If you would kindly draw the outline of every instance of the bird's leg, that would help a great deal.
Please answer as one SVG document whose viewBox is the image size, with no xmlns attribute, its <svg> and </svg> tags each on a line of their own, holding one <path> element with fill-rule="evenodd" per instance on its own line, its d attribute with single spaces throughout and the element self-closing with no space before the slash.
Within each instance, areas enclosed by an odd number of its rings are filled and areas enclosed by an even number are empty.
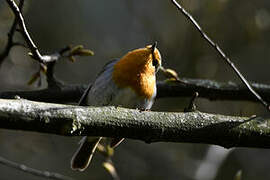
<svg viewBox="0 0 270 180">
<path fill-rule="evenodd" d="M 148 108 L 147 108 L 136 108 L 140 111 L 138 112 L 148 112 L 152 110 Z"/>
</svg>

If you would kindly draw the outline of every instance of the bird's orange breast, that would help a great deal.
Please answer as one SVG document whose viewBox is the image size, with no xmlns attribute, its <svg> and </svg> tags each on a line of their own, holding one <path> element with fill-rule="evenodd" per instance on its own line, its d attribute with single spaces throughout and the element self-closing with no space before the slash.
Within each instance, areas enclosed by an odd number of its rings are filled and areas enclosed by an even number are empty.
<svg viewBox="0 0 270 180">
<path fill-rule="evenodd" d="M 126 88 L 130 87 L 133 91 L 134 90 L 137 95 L 144 98 L 151 99 L 155 93 L 156 84 L 155 71 L 155 67 L 152 65 L 151 54 L 144 48 L 140 49 L 138 49 L 131 52 L 130 52 L 118 61 L 114 66 L 113 76 L 113 80 L 116 84 L 118 86 L 121 88 Z"/>
</svg>

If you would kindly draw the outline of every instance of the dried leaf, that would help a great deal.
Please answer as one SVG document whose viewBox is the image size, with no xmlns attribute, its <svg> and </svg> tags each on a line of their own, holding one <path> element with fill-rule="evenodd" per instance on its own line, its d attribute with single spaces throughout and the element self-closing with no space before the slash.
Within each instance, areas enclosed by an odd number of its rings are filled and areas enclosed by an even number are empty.
<svg viewBox="0 0 270 180">
<path fill-rule="evenodd" d="M 106 148 L 104 147 L 105 146 L 99 143 L 97 147 L 97 150 L 103 154 L 105 155 L 106 153 Z"/>
<path fill-rule="evenodd" d="M 113 164 L 110 160 L 105 162 L 104 161 L 103 166 L 106 170 L 107 171 L 110 173 L 113 178 L 113 179 L 118 180 L 119 178 L 119 177 Z"/>
<path fill-rule="evenodd" d="M 45 75 L 47 73 L 47 69 L 48 69 L 46 65 L 41 63 L 40 64 L 40 71 L 44 73 Z"/>
<path fill-rule="evenodd" d="M 40 78 L 40 72 L 36 72 L 36 73 L 32 75 L 30 79 L 27 83 L 28 85 L 32 85 L 34 82 Z"/>
<path fill-rule="evenodd" d="M 108 145 L 107 146 L 107 154 L 109 157 L 113 156 L 114 152 L 114 149 Z"/>
<path fill-rule="evenodd" d="M 179 80 L 179 77 L 176 71 L 172 69 L 167 68 L 169 69 L 161 68 L 161 70 L 164 74 L 166 78 L 174 80 L 172 79 L 177 80 Z"/>
<path fill-rule="evenodd" d="M 32 52 L 28 52 L 28 55 L 33 58 L 33 53 Z"/>
</svg>

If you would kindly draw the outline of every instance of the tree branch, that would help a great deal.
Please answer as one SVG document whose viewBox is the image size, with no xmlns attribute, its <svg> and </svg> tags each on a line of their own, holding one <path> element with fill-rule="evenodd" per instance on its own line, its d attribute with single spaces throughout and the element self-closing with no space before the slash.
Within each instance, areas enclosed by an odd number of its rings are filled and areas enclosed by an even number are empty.
<svg viewBox="0 0 270 180">
<path fill-rule="evenodd" d="M 232 82 L 224 83 L 210 80 L 196 79 L 180 79 L 185 83 L 181 83 L 176 81 L 170 81 L 158 82 L 158 91 L 157 98 L 172 97 L 188 97 L 193 96 L 194 92 L 198 92 L 199 96 L 211 100 L 242 100 L 249 101 L 258 102 L 256 98 L 250 94 L 249 90 L 243 86 Z M 27 91 L 12 91 L 0 92 L 0 98 L 9 99 L 13 99 L 16 95 L 22 98 L 30 100 L 46 102 L 57 103 L 78 102 L 84 91 L 87 87 L 87 85 L 63 85 L 56 88 L 50 88 L 41 90 Z M 254 83 L 251 83 L 258 93 L 260 93 L 265 100 L 270 101 L 270 85 Z"/>
<path fill-rule="evenodd" d="M 268 125 L 270 119 L 260 118 L 251 119 L 246 117 L 237 117 L 209 114 L 200 112 L 182 113 L 156 112 L 142 112 L 138 110 L 112 107 L 84 107 L 34 102 L 26 100 L 0 100 L 0 117 L 1 121 L 0 128 L 31 131 L 69 136 L 85 135 L 92 136 L 117 137 L 122 137 L 141 140 L 148 143 L 155 142 L 180 142 L 199 143 L 216 144 L 227 148 L 234 147 L 251 147 L 270 148 L 270 125 Z"/>
<path fill-rule="evenodd" d="M 50 179 L 59 180 L 74 180 L 73 178 L 62 175 L 61 174 L 47 171 L 43 171 L 29 167 L 26 166 L 22 164 L 19 164 L 15 162 L 9 160 L 2 157 L 0 157 L 0 164 L 22 171 L 26 173 L 28 173 L 37 176 Z"/>
<path fill-rule="evenodd" d="M 194 79 L 184 78 L 180 80 L 185 83 L 174 81 L 167 81 L 158 83 L 158 98 L 165 97 L 191 97 L 195 92 L 199 92 L 199 96 L 210 100 L 234 100 L 249 101 L 258 102 L 257 100 L 250 92 L 245 86 L 232 82 L 219 82 L 211 80 L 199 79 Z M 266 101 L 270 101 L 270 85 L 264 84 L 255 83 L 251 83 L 255 90 L 262 95 L 262 96 Z M 1 93 L 0 96 L 1 98 Z"/>
<path fill-rule="evenodd" d="M 87 85 L 64 85 L 57 88 L 47 88 L 42 90 L 24 91 L 12 91 L 0 92 L 0 98 L 5 99 L 13 99 L 17 96 L 22 97 L 20 98 L 36 101 L 48 102 L 55 103 L 66 103 L 70 102 L 77 103 L 87 87 Z"/>
</svg>

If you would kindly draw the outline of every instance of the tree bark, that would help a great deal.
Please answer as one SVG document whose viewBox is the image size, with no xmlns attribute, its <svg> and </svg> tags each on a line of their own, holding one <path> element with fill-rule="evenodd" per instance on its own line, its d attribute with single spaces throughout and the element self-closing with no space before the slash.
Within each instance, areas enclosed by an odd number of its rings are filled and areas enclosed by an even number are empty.
<svg viewBox="0 0 270 180">
<path fill-rule="evenodd" d="M 18 130 L 35 131 L 35 132 L 55 134 L 69 136 L 81 136 L 85 135 L 92 136 L 117 137 L 122 137 L 140 140 L 150 143 L 155 142 L 177 142 L 202 143 L 219 145 L 227 148 L 236 147 L 249 147 L 270 148 L 270 131 L 269 118 L 258 117 L 254 118 L 228 116 L 198 112 L 183 113 L 181 112 L 152 112 L 121 108 L 122 107 L 85 107 L 35 102 L 21 99 L 11 100 L 6 100 L 0 99 L 0 128 Z"/>
</svg>

